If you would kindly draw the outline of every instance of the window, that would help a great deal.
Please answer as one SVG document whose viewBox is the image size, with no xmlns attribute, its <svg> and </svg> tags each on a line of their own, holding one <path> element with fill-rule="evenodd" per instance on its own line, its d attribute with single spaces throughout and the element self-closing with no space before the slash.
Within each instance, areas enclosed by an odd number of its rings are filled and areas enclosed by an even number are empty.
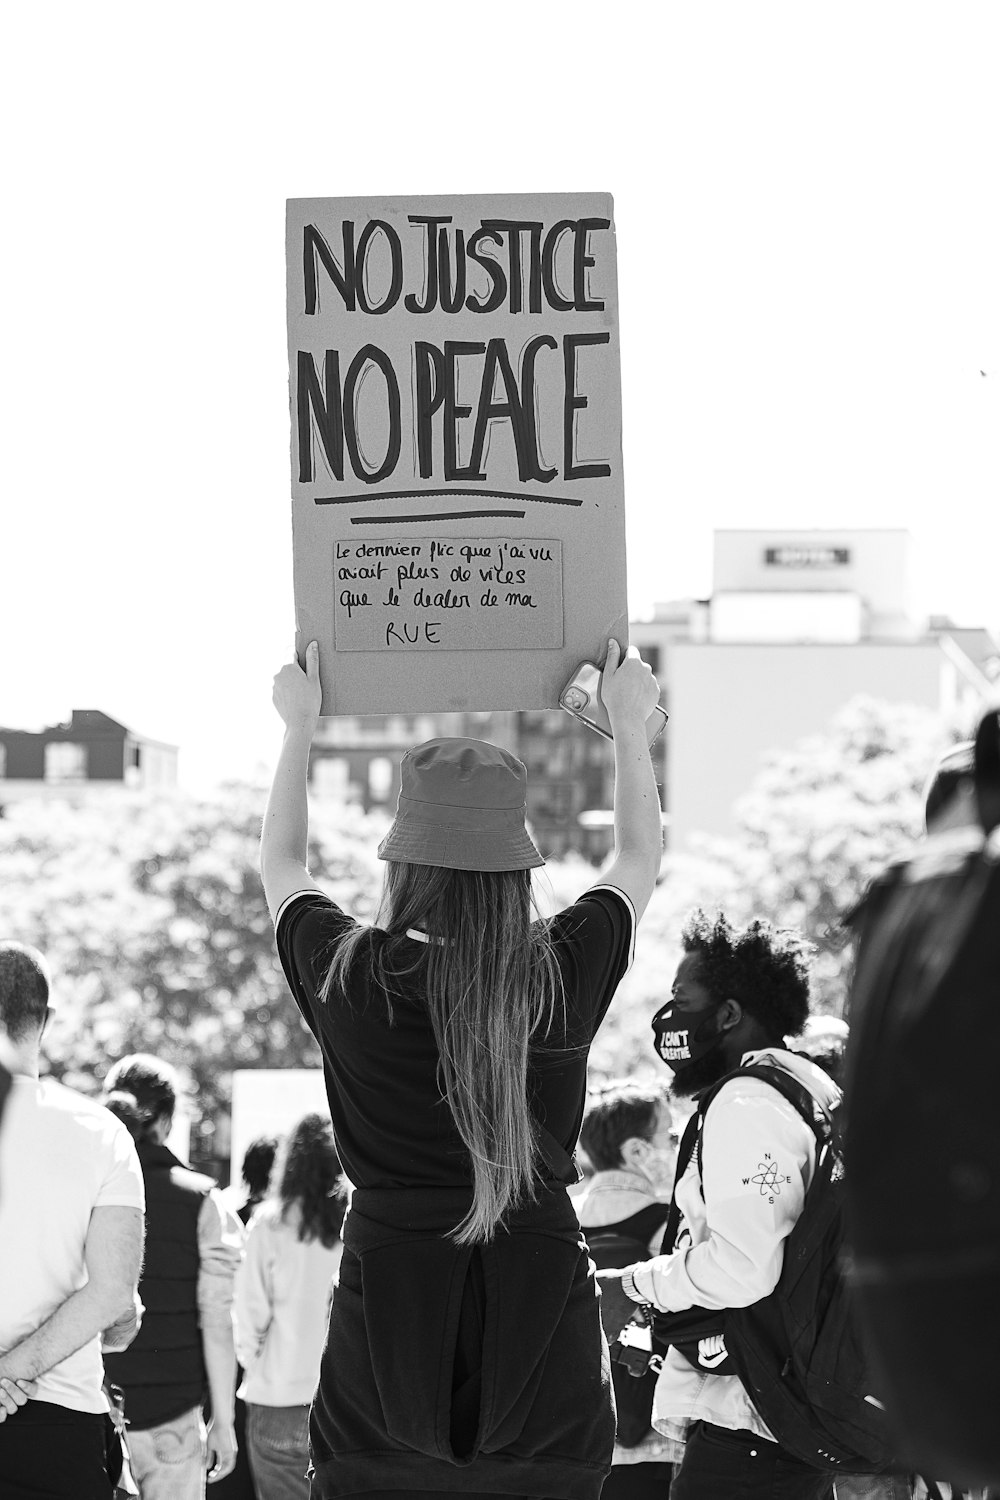
<svg viewBox="0 0 1000 1500">
<path fill-rule="evenodd" d="M 142 758 L 141 747 L 137 744 L 133 744 L 126 747 L 126 753 L 124 779 L 126 786 L 133 788 L 142 786 Z"/>
<path fill-rule="evenodd" d="M 347 799 L 349 774 L 348 760 L 339 757 L 327 756 L 317 756 L 312 759 L 310 781 L 311 789 L 316 796 L 335 798 L 342 801 Z"/>
<path fill-rule="evenodd" d="M 85 745 L 76 743 L 55 741 L 45 745 L 44 779 L 48 782 L 67 783 L 87 780 L 87 751 Z"/>
<path fill-rule="evenodd" d="M 373 757 L 368 764 L 368 782 L 369 794 L 372 801 L 378 803 L 385 803 L 391 798 L 393 779 L 393 762 L 387 757 Z"/>
</svg>

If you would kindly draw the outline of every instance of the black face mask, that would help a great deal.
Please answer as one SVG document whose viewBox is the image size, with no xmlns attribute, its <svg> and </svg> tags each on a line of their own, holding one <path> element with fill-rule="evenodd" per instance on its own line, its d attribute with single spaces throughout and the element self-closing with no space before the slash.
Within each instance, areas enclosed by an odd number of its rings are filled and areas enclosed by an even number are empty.
<svg viewBox="0 0 1000 1500">
<path fill-rule="evenodd" d="M 654 1045 L 661 1058 L 674 1073 L 673 1092 L 677 1097 L 687 1098 L 695 1096 L 725 1076 L 732 1066 L 726 1059 L 721 1032 L 716 1025 L 717 1006 L 705 1012 L 679 1012 L 675 1015 L 675 1003 L 670 999 L 653 1018 Z"/>
<path fill-rule="evenodd" d="M 675 1001 L 671 998 L 653 1017 L 654 1046 L 663 1061 L 676 1073 L 688 1063 L 699 1059 L 709 1052 L 719 1039 L 714 1023 L 717 1007 L 713 1006 L 706 1011 L 692 1013 L 683 1011 L 675 1013 Z"/>
</svg>

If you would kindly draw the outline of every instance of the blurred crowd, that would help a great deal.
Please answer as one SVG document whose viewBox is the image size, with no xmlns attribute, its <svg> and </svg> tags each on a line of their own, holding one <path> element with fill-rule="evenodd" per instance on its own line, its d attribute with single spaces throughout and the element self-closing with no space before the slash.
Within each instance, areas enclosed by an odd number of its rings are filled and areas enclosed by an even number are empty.
<svg viewBox="0 0 1000 1500">
<path fill-rule="evenodd" d="M 256 1138 L 244 1153 L 241 1202 L 180 1160 L 168 1145 L 181 1086 L 173 1067 L 148 1054 L 133 1054 L 111 1066 L 98 1103 L 20 1070 L 14 1072 L 0 1158 L 0 1263 L 17 1292 L 5 1297 L 0 1330 L 4 1425 L 0 1430 L 0 1493 L 91 1495 L 110 1469 L 148 1500 L 183 1500 L 204 1494 L 207 1480 L 220 1500 L 283 1500 L 308 1495 L 308 1418 L 340 1260 L 347 1193 L 329 1118 L 308 1112 L 281 1138 Z M 0 950 L 0 972 L 7 996 L 15 990 L 39 1018 L 33 1046 L 36 1053 L 47 1006 L 47 977 L 39 954 L 9 943 Z M 8 1054 L 16 1070 L 31 1064 L 33 1048 L 7 1006 L 4 1022 L 16 1039 Z M 39 1355 L 32 1347 L 33 1326 L 54 1302 L 64 1317 Z"/>
<path fill-rule="evenodd" d="M 42 1497 L 140 1494 L 143 1500 L 198 1500 L 209 1483 L 220 1500 L 303 1500 L 310 1495 L 310 1416 L 339 1280 L 350 1194 L 329 1116 L 307 1113 L 280 1138 L 256 1138 L 244 1154 L 240 1197 L 190 1168 L 168 1145 L 181 1089 L 174 1068 L 149 1053 L 124 1056 L 109 1068 L 97 1100 L 37 1076 L 51 996 L 44 957 L 21 943 L 0 944 L 0 1493 Z M 895 1462 L 847 1462 L 824 1473 L 795 1437 L 776 1436 L 763 1389 L 751 1388 L 736 1355 L 740 1312 L 777 1295 L 783 1252 L 810 1213 L 810 1185 L 834 1152 L 850 1027 L 841 1017 L 809 1013 L 808 947 L 797 933 L 758 921 L 739 931 L 723 915 L 695 912 L 682 931 L 683 959 L 651 1023 L 651 1049 L 672 1075 L 669 1085 L 619 1079 L 589 1093 L 579 1137 L 586 1171 L 569 1192 L 598 1277 L 616 1397 L 617 1431 L 606 1500 L 726 1500 L 727 1495 L 801 1495 L 823 1500 L 936 1500 L 986 1494 Z M 926 791 L 928 833 L 968 829 L 976 823 L 971 746 L 957 746 L 942 760 Z M 859 1434 L 857 1453 L 877 1453 L 877 1445 Z"/>
</svg>

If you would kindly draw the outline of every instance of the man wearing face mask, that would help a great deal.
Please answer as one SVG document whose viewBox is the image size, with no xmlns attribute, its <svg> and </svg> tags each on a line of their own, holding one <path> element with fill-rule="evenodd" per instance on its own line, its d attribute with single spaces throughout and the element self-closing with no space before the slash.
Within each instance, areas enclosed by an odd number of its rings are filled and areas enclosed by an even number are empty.
<svg viewBox="0 0 1000 1500">
<path fill-rule="evenodd" d="M 690 1309 L 720 1310 L 749 1306 L 772 1293 L 780 1277 L 785 1241 L 798 1217 L 815 1164 L 815 1136 L 797 1110 L 764 1079 L 739 1076 L 723 1086 L 705 1113 L 700 1151 L 694 1149 L 675 1186 L 673 1213 L 664 1238 L 671 1251 L 625 1269 L 620 1289 L 633 1302 L 664 1313 L 682 1313 Z M 652 1020 L 656 1050 L 674 1074 L 673 1093 L 696 1100 L 738 1067 L 760 1062 L 785 1069 L 828 1109 L 840 1101 L 833 1081 L 809 1060 L 790 1053 L 783 1040 L 802 1032 L 808 1013 L 807 946 L 799 935 L 754 922 L 741 933 L 720 913 L 713 920 L 696 911 L 682 933 L 684 953 L 668 1001 Z M 818 1500 L 829 1493 L 830 1477 L 785 1451 L 763 1420 L 729 1362 L 720 1329 L 697 1336 L 684 1353 L 675 1345 L 666 1349 L 653 1408 L 653 1427 L 672 1438 L 687 1441 L 683 1461 L 674 1474 L 670 1500 L 717 1500 L 738 1492 L 742 1500 Z M 614 1296 L 615 1286 L 602 1274 L 602 1290 Z"/>
</svg>

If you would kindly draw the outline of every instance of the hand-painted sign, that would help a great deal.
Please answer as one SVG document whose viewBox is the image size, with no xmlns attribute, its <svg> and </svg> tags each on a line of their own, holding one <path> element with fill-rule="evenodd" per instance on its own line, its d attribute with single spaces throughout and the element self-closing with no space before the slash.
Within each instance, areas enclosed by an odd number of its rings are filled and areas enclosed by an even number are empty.
<svg viewBox="0 0 1000 1500">
<path fill-rule="evenodd" d="M 319 639 L 325 713 L 554 707 L 562 684 L 583 658 L 600 660 L 609 633 L 627 639 L 616 267 L 611 198 L 605 194 L 293 200 L 288 203 L 287 249 L 294 562 L 298 647 Z"/>
</svg>

